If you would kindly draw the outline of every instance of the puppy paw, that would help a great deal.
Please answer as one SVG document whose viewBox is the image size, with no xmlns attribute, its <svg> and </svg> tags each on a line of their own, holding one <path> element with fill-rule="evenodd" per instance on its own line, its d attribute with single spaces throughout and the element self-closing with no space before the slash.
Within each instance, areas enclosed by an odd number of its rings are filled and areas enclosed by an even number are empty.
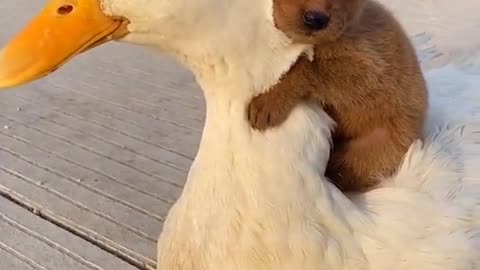
<svg viewBox="0 0 480 270">
<path fill-rule="evenodd" d="M 267 93 L 255 97 L 252 99 L 248 107 L 248 120 L 252 128 L 261 131 L 274 127 L 278 126 L 286 120 L 291 110 L 290 106 L 286 106 L 274 98 L 273 98 Z"/>
</svg>

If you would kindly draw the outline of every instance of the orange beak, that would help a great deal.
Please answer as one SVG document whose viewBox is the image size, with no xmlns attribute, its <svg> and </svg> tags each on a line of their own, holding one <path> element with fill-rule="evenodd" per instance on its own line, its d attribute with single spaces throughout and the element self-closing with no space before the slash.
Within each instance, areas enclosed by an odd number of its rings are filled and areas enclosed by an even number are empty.
<svg viewBox="0 0 480 270">
<path fill-rule="evenodd" d="M 15 37 L 0 51 L 0 89 L 12 87 L 27 83 L 46 76 L 60 67 L 73 57 L 92 48 L 111 40 L 117 39 L 128 33 L 127 26 L 128 22 L 120 18 L 109 17 L 103 13 L 97 0 L 51 0 L 40 14 L 35 18 Z"/>
</svg>

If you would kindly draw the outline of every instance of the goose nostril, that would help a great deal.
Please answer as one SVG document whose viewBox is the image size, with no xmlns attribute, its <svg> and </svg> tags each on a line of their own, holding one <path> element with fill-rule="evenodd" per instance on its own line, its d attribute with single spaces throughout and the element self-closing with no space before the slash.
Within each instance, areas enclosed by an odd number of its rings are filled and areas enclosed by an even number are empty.
<svg viewBox="0 0 480 270">
<path fill-rule="evenodd" d="M 73 6 L 71 5 L 64 5 L 62 6 L 57 9 L 57 13 L 60 15 L 66 15 L 70 14 L 73 10 Z"/>
<path fill-rule="evenodd" d="M 330 17 L 328 13 L 317 11 L 305 11 L 304 14 L 304 23 L 308 28 L 312 30 L 317 31 L 324 29 L 327 27 L 330 21 Z"/>
</svg>

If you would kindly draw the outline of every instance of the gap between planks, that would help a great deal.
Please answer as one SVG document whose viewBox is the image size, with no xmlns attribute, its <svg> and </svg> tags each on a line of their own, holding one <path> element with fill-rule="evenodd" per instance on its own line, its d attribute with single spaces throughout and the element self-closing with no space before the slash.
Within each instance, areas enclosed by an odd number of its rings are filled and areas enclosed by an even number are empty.
<svg viewBox="0 0 480 270">
<path fill-rule="evenodd" d="M 109 253 L 123 261 L 141 270 L 156 270 L 156 266 L 155 263 L 148 263 L 132 256 L 106 243 L 92 237 L 86 233 L 72 227 L 68 225 L 68 223 L 61 220 L 47 210 L 44 210 L 40 207 L 23 199 L 21 195 L 17 196 L 0 186 L 0 196 L 17 205 L 23 208 L 42 219 L 54 225 L 59 228 L 68 232 L 88 242 L 106 252 Z M 30 265 L 34 267 L 39 265 Z"/>
</svg>

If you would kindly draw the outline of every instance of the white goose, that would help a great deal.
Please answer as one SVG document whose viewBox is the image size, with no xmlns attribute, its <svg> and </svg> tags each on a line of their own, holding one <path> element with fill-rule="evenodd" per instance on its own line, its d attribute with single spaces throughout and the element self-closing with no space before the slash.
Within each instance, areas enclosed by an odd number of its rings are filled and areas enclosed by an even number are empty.
<svg viewBox="0 0 480 270">
<path fill-rule="evenodd" d="M 193 71 L 205 94 L 207 105 L 206 121 L 200 146 L 182 195 L 170 211 L 158 244 L 158 269 L 169 270 L 262 270 L 299 269 L 398 270 L 403 269 L 442 270 L 480 270 L 480 169 L 479 124 L 472 120 L 463 128 L 453 128 L 463 124 L 467 116 L 479 118 L 478 111 L 453 107 L 456 101 L 479 100 L 475 87 L 480 87 L 479 68 L 474 65 L 448 66 L 431 65 L 426 72 L 434 97 L 432 102 L 449 101 L 447 108 L 432 109 L 426 143 L 413 145 L 399 173 L 382 187 L 361 195 L 344 196 L 322 176 L 328 156 L 331 121 L 325 113 L 317 108 L 299 106 L 281 127 L 263 134 L 251 131 L 245 118 L 245 107 L 249 98 L 276 82 L 280 76 L 307 47 L 293 44 L 273 26 L 271 0 L 52 0 L 38 17 L 0 53 L 0 87 L 10 87 L 45 76 L 77 54 L 111 39 L 116 39 L 156 48 L 173 55 Z M 479 33 L 478 20 L 472 15 L 466 24 L 451 25 L 462 18 L 449 16 L 462 8 L 460 3 L 453 9 L 437 11 L 440 16 L 431 16 L 439 6 L 452 4 L 447 0 L 383 0 L 394 9 L 412 34 L 427 32 L 449 59 L 463 48 L 473 49 L 480 45 L 479 35 L 458 34 L 466 26 Z M 471 44 L 466 41 L 450 42 L 449 37 L 477 37 Z M 465 9 L 474 15 L 480 4 L 472 0 Z M 448 119 L 453 121 L 453 127 L 444 124 Z M 127 28 L 120 22 L 129 19 Z M 457 117 L 449 118 L 453 111 Z"/>
</svg>

